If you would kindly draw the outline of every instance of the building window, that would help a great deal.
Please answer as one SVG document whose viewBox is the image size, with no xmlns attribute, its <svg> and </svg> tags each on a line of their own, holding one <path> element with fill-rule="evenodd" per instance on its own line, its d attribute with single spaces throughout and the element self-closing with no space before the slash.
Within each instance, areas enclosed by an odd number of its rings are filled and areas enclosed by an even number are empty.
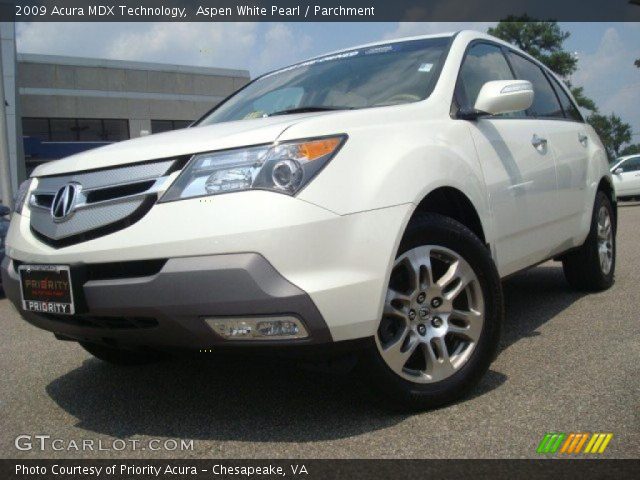
<svg viewBox="0 0 640 480">
<path fill-rule="evenodd" d="M 187 120 L 151 120 L 151 129 L 153 134 L 157 133 L 164 132 L 172 130 L 181 129 L 188 127 L 193 121 Z"/>
<path fill-rule="evenodd" d="M 129 139 L 129 122 L 125 119 L 88 119 L 66 118 L 32 118 L 24 117 L 23 122 L 23 136 L 37 138 L 42 141 L 67 142 L 112 142 Z"/>
</svg>

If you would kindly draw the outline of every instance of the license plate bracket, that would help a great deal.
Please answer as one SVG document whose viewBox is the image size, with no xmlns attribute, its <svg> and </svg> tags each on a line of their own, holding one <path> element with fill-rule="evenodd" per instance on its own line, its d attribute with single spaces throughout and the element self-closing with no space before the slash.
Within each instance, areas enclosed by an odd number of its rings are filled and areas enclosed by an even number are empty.
<svg viewBox="0 0 640 480">
<path fill-rule="evenodd" d="M 20 278 L 21 296 L 23 309 L 27 311 L 63 315 L 72 315 L 76 313 L 73 291 L 71 269 L 66 265 L 21 265 L 18 267 Z"/>
</svg>

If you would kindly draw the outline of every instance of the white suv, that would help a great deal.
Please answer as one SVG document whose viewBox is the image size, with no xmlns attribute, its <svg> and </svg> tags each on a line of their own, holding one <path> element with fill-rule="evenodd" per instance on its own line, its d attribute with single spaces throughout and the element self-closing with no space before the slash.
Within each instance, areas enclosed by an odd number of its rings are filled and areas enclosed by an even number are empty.
<svg viewBox="0 0 640 480">
<path fill-rule="evenodd" d="M 506 43 L 480 33 L 467 31 L 362 46 L 322 56 L 264 75 L 228 98 L 189 128 L 122 142 L 40 166 L 20 190 L 7 239 L 7 257 L 1 265 L 5 292 L 26 320 L 62 339 L 77 341 L 96 357 L 118 364 L 146 362 L 169 350 L 191 352 L 274 347 L 281 352 L 357 351 L 359 371 L 399 406 L 421 409 L 449 402 L 468 391 L 482 377 L 496 353 L 503 314 L 501 278 L 553 258 L 562 261 L 568 283 L 583 290 L 603 290 L 613 285 L 615 262 L 616 203 L 605 151 L 593 129 L 585 123 L 565 85 L 540 63 Z"/>
</svg>

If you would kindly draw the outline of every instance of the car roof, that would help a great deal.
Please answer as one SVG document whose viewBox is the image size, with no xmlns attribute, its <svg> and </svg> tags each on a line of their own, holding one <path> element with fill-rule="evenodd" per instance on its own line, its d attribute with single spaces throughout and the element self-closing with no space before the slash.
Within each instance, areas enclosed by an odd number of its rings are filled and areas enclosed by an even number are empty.
<svg viewBox="0 0 640 480">
<path fill-rule="evenodd" d="M 530 57 L 530 55 L 520 49 L 516 46 L 505 41 L 497 37 L 475 30 L 461 30 L 453 32 L 446 32 L 435 34 L 430 34 L 393 38 L 389 38 L 374 42 L 352 46 L 342 49 L 332 51 L 309 58 L 307 61 L 323 57 L 328 55 L 332 55 L 350 51 L 356 49 L 367 48 L 395 43 L 417 40 L 435 38 L 448 38 L 456 36 L 462 37 L 467 42 L 477 39 L 481 39 L 490 40 L 521 52 Z"/>
<path fill-rule="evenodd" d="M 422 35 L 395 38 L 391 38 L 369 43 L 356 45 L 341 49 L 328 52 L 312 57 L 306 60 L 311 60 L 331 55 L 347 52 L 352 50 L 373 47 L 377 46 L 416 40 L 435 38 L 451 38 L 459 32 L 445 32 L 445 33 Z"/>
</svg>

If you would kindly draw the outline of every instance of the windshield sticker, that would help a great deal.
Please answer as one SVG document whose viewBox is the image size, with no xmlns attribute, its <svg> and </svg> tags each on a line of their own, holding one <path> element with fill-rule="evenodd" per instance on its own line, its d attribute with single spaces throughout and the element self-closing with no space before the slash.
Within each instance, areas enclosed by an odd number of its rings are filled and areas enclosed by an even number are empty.
<svg viewBox="0 0 640 480">
<path fill-rule="evenodd" d="M 367 55 L 384 53 L 395 50 L 393 49 L 395 48 L 391 45 L 385 45 L 387 46 L 383 46 L 371 48 L 365 51 L 364 54 Z"/>
<path fill-rule="evenodd" d="M 419 72 L 430 72 L 433 66 L 433 64 L 431 63 L 424 63 L 420 65 L 418 69 Z"/>
<path fill-rule="evenodd" d="M 354 51 L 346 52 L 342 53 L 319 58 L 307 61 L 278 70 L 270 73 L 263 76 L 264 79 L 273 75 L 282 73 L 296 69 L 323 63 L 330 61 L 353 57 L 354 57 L 360 54 L 360 51 L 356 50 Z"/>
</svg>

